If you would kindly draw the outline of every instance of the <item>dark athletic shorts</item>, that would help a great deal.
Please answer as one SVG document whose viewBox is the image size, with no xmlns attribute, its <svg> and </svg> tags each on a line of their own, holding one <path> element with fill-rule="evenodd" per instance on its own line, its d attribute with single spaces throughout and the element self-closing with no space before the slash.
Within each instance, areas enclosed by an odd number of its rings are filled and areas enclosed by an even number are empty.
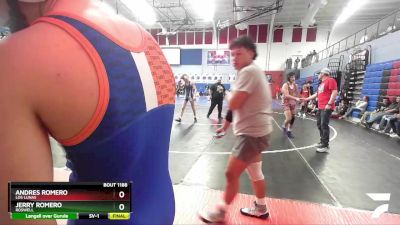
<svg viewBox="0 0 400 225">
<path fill-rule="evenodd" d="M 254 137 L 243 135 L 236 136 L 236 139 L 233 147 L 232 154 L 232 155 L 241 160 L 248 163 L 252 163 L 255 157 L 270 146 L 270 134 L 260 137 Z"/>
</svg>

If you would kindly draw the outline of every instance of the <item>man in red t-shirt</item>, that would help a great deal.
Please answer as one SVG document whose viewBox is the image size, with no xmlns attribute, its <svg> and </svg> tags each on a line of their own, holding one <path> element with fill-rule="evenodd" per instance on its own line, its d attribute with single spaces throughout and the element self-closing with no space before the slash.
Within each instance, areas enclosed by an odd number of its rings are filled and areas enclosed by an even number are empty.
<svg viewBox="0 0 400 225">
<path fill-rule="evenodd" d="M 320 142 L 317 146 L 317 152 L 327 152 L 329 149 L 329 136 L 330 132 L 329 127 L 329 122 L 332 112 L 335 108 L 335 100 L 338 92 L 337 89 L 337 83 L 335 79 L 330 77 L 331 71 L 327 68 L 325 68 L 320 71 L 319 78 L 321 81 L 316 94 L 302 100 L 307 101 L 318 98 L 318 107 L 317 120 L 317 124 L 320 134 Z"/>
</svg>

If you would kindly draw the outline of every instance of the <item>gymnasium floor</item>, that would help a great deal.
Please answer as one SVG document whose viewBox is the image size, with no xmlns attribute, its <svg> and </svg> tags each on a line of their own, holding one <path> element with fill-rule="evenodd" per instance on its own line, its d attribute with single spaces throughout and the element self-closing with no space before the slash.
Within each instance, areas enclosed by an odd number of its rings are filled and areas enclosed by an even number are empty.
<svg viewBox="0 0 400 225">
<path fill-rule="evenodd" d="M 315 204 L 337 210 L 349 208 L 353 209 L 373 211 L 382 204 L 389 204 L 389 213 L 400 214 L 400 139 L 391 138 L 345 121 L 331 120 L 331 148 L 329 153 L 317 153 L 313 145 L 319 141 L 319 136 L 314 117 L 309 117 L 305 119 L 297 118 L 295 124 L 294 131 L 295 139 L 289 139 L 282 135 L 281 127 L 284 117 L 278 101 L 273 103 L 274 113 L 274 129 L 271 140 L 271 146 L 263 153 L 263 170 L 268 184 L 267 191 L 270 201 L 286 201 L 290 204 L 305 204 L 311 207 Z M 213 205 L 217 200 L 215 196 L 219 196 L 225 185 L 224 171 L 233 143 L 233 136 L 230 130 L 225 137 L 218 139 L 212 136 L 218 124 L 216 107 L 210 120 L 206 116 L 210 102 L 203 96 L 197 102 L 198 122 L 193 124 L 193 115 L 189 104 L 187 107 L 181 123 L 174 122 L 171 135 L 170 150 L 170 174 L 176 190 L 181 190 L 176 194 L 178 221 L 182 223 L 194 222 L 195 219 L 186 220 L 178 216 L 184 214 L 180 209 L 186 211 L 201 207 L 197 205 L 185 206 L 185 192 L 189 195 L 194 196 L 198 193 L 206 193 L 208 200 L 207 205 Z M 246 201 L 251 198 L 252 190 L 246 174 L 241 177 L 239 200 L 243 195 Z M 59 168 L 66 166 L 63 152 L 53 144 L 54 167 Z M 366 193 L 390 193 L 390 201 L 374 201 Z M 378 224 L 400 224 L 400 215 L 390 215 L 396 218 Z M 176 104 L 175 115 L 179 114 L 183 100 L 179 98 Z M 351 224 L 359 224 L 361 217 L 355 216 L 356 222 Z"/>
</svg>

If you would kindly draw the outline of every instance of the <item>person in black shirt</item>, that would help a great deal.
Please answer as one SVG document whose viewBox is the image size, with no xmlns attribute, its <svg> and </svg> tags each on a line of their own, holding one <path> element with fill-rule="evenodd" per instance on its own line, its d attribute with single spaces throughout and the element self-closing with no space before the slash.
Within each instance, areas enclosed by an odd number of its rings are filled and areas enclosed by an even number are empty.
<svg viewBox="0 0 400 225">
<path fill-rule="evenodd" d="M 213 111 L 216 105 L 218 105 L 218 119 L 222 119 L 221 113 L 222 111 L 223 100 L 225 95 L 225 88 L 223 84 L 221 83 L 221 79 L 218 79 L 217 83 L 213 84 L 209 89 L 211 101 L 211 105 L 208 112 L 207 117 L 208 119 L 209 117 Z"/>
</svg>

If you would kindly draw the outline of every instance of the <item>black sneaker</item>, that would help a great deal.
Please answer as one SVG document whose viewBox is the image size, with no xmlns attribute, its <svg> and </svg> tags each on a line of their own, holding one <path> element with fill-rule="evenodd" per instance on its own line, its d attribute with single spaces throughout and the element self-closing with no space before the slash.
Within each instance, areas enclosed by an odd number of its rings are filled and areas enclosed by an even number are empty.
<svg viewBox="0 0 400 225">
<path fill-rule="evenodd" d="M 287 134 L 288 138 L 293 139 L 294 137 L 294 136 L 291 131 L 287 131 Z"/>
<path fill-rule="evenodd" d="M 322 148 L 324 145 L 323 146 L 322 142 L 320 142 L 314 147 L 318 148 Z"/>
<path fill-rule="evenodd" d="M 197 122 L 197 117 L 194 117 L 194 122 Z"/>
<path fill-rule="evenodd" d="M 320 153 L 327 153 L 329 150 L 329 146 L 327 145 L 322 145 L 321 147 L 317 147 L 317 150 L 316 151 Z"/>
<path fill-rule="evenodd" d="M 369 129 L 372 127 L 372 124 L 367 122 L 363 124 L 365 125 L 364 126 Z"/>
<path fill-rule="evenodd" d="M 180 123 L 182 121 L 181 118 L 177 118 L 176 120 L 175 118 L 175 121 Z"/>
</svg>

